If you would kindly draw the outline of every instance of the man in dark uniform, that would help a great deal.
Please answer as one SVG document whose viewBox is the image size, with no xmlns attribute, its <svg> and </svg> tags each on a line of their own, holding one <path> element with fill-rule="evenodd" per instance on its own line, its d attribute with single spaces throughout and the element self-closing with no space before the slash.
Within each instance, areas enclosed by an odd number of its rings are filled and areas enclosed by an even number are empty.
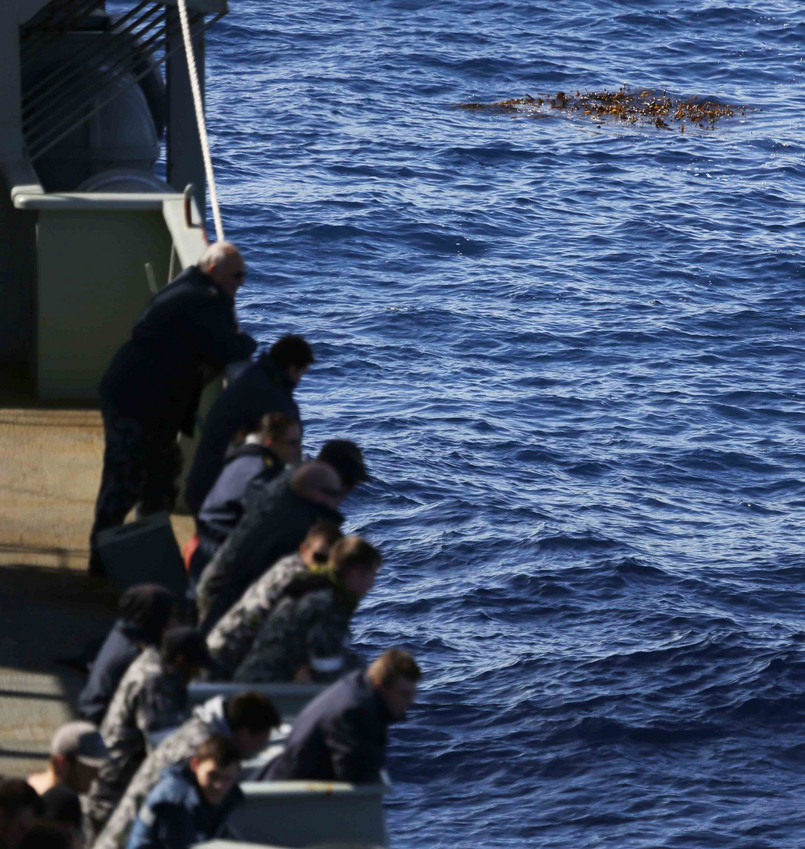
<svg viewBox="0 0 805 849">
<path fill-rule="evenodd" d="M 284 472 L 264 488 L 255 488 L 248 494 L 243 517 L 202 573 L 197 589 L 197 603 L 200 630 L 207 635 L 221 617 L 237 602 L 250 585 L 269 569 L 282 557 L 296 550 L 315 521 L 326 520 L 340 527 L 344 520 L 337 508 L 350 491 L 360 482 L 368 479 L 361 452 L 350 440 L 331 440 L 324 445 L 316 460 Z"/>
<path fill-rule="evenodd" d="M 338 680 L 307 705 L 297 718 L 283 751 L 268 767 L 268 780 L 296 780 L 362 782 L 378 782 L 384 765 L 388 724 L 403 720 L 413 701 L 421 674 L 418 666 L 409 653 L 399 649 L 390 649 L 374 661 L 367 671 L 355 671 Z"/>
<path fill-rule="evenodd" d="M 100 390 L 105 436 L 104 468 L 90 540 L 90 574 L 105 574 L 97 549 L 97 532 L 122 524 L 128 511 L 137 504 L 139 516 L 172 508 L 177 494 L 176 481 L 182 464 L 176 440 L 179 430 L 191 436 L 203 383 L 232 363 L 247 360 L 257 347 L 253 338 L 239 331 L 234 308 L 235 294 L 246 276 L 242 254 L 230 243 L 219 242 L 207 247 L 197 266 L 186 269 L 175 280 L 155 295 L 132 330 L 131 338 L 119 349 L 101 382 Z"/>
<path fill-rule="evenodd" d="M 262 417 L 258 430 L 247 435 L 243 444 L 228 450 L 224 466 L 216 482 L 205 499 L 196 519 L 198 544 L 187 565 L 191 583 L 194 587 L 204 568 L 238 523 L 244 511 L 246 491 L 253 484 L 264 486 L 280 474 L 286 466 L 298 464 L 301 459 L 301 423 L 281 413 L 269 413 Z"/>
<path fill-rule="evenodd" d="M 227 450 L 238 429 L 254 430 L 265 413 L 280 412 L 297 421 L 301 418 L 292 392 L 314 360 L 312 349 L 304 339 L 295 335 L 286 335 L 277 341 L 268 352 L 263 354 L 229 385 L 212 406 L 205 420 L 200 441 L 186 484 L 185 500 L 194 514 L 198 512 L 224 466 Z"/>
</svg>

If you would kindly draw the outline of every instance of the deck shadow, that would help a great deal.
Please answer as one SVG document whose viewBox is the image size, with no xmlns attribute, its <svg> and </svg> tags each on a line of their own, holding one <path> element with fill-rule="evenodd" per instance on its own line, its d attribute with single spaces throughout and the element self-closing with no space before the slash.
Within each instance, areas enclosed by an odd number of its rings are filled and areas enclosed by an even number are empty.
<svg viewBox="0 0 805 849">
<path fill-rule="evenodd" d="M 63 661 L 80 656 L 88 644 L 102 640 L 116 617 L 117 593 L 111 586 L 74 570 L 13 565 L 0 567 L 0 597 L 2 605 L 0 620 L 0 774 L 24 775 L 41 767 L 47 755 L 49 740 L 58 725 L 74 716 L 77 697 L 86 679 L 85 675 Z"/>
</svg>

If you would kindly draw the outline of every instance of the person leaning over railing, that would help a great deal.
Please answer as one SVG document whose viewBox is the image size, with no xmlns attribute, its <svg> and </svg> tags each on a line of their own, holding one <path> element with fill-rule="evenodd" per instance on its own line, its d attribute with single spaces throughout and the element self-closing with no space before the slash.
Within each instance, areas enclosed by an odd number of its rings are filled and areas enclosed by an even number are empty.
<svg viewBox="0 0 805 849">
<path fill-rule="evenodd" d="M 188 576 L 193 589 L 203 570 L 235 527 L 244 513 L 246 491 L 252 484 L 265 485 L 278 476 L 285 467 L 298 464 L 301 459 L 301 423 L 282 413 L 269 413 L 262 418 L 258 428 L 247 435 L 240 445 L 231 444 L 219 477 L 205 499 L 196 519 L 195 549 L 188 561 Z"/>
<path fill-rule="evenodd" d="M 197 265 L 188 268 L 154 295 L 131 331 L 131 338 L 118 350 L 103 377 L 99 389 L 104 426 L 105 445 L 103 470 L 90 539 L 89 572 L 94 575 L 106 574 L 98 547 L 98 532 L 121 525 L 130 510 L 137 505 L 139 517 L 172 508 L 178 493 L 177 483 L 182 462 L 176 438 L 180 431 L 192 437 L 203 384 L 228 366 L 248 359 L 258 346 L 251 336 L 240 332 L 235 313 L 234 299 L 246 276 L 244 260 L 237 248 L 229 242 L 215 242 L 204 251 Z"/>
<path fill-rule="evenodd" d="M 296 422 L 300 420 L 299 410 L 292 393 L 314 360 L 313 350 L 306 341 L 297 335 L 289 334 L 276 341 L 267 353 L 262 353 L 256 361 L 248 366 L 218 397 L 208 412 L 203 426 L 201 438 L 186 483 L 185 500 L 193 513 L 198 512 L 223 467 L 227 449 L 238 430 L 255 428 L 263 415 L 273 412 L 281 412 Z"/>
<path fill-rule="evenodd" d="M 337 525 L 327 521 L 318 521 L 311 527 L 296 553 L 283 557 L 251 585 L 244 595 L 215 626 L 207 638 L 207 644 L 215 665 L 212 677 L 219 681 L 229 681 L 249 651 L 262 626 L 291 580 L 311 569 L 325 565 L 329 559 L 332 546 L 343 536 Z"/>
<path fill-rule="evenodd" d="M 102 764 L 86 798 L 87 834 L 90 841 L 100 832 L 125 792 L 129 782 L 158 740 L 176 729 L 188 718 L 190 711 L 187 686 L 202 668 L 208 668 L 213 664 L 203 636 L 190 627 L 182 626 L 169 630 L 165 635 L 160 648 L 149 647 L 132 663 L 120 683 L 100 729 L 101 734 L 110 754 L 109 760 Z"/>
<path fill-rule="evenodd" d="M 329 687 L 305 707 L 296 720 L 283 752 L 267 767 L 267 780 L 312 780 L 366 783 L 378 781 L 385 762 L 388 725 L 404 719 L 413 702 L 421 675 L 419 667 L 408 652 L 393 647 L 376 659 L 366 671 L 358 670 L 345 676 Z"/>
<path fill-rule="evenodd" d="M 123 797 L 95 843 L 93 849 L 121 849 L 125 846 L 135 819 L 145 798 L 158 781 L 164 769 L 186 760 L 196 754 L 201 743 L 213 735 L 221 735 L 233 741 L 242 759 L 253 757 L 265 747 L 271 731 L 279 727 L 281 720 L 276 710 L 268 698 L 256 692 L 243 692 L 228 699 L 218 696 L 195 709 L 193 716 L 174 733 L 163 741 L 145 760 L 130 783 Z"/>
<path fill-rule="evenodd" d="M 181 762 L 165 769 L 159 781 L 146 798 L 137 816 L 126 849 L 185 849 L 219 835 L 233 809 L 244 797 L 237 783 L 241 753 L 231 740 L 222 736 L 212 736 L 202 743 L 195 754 L 186 762 Z"/>
<path fill-rule="evenodd" d="M 90 668 L 89 677 L 78 698 L 79 715 L 83 718 L 100 726 L 121 679 L 129 666 L 145 647 L 159 645 L 166 630 L 178 621 L 179 599 L 167 589 L 157 584 L 138 584 L 127 589 L 119 599 L 120 618 L 113 625 Z"/>
<path fill-rule="evenodd" d="M 258 683 L 277 682 L 331 682 L 342 674 L 352 659 L 345 649 L 349 644 L 351 618 L 361 601 L 372 588 L 381 562 L 381 555 L 377 549 L 361 537 L 348 535 L 334 544 L 327 564 L 314 566 L 291 580 L 257 635 L 251 649 L 233 676 L 233 681 Z"/>
<path fill-rule="evenodd" d="M 239 523 L 202 573 L 196 593 L 200 630 L 206 634 L 243 594 L 251 584 L 267 571 L 282 557 L 295 551 L 315 521 L 328 520 L 339 526 L 344 522 L 338 508 L 355 486 L 368 478 L 360 449 L 350 440 L 330 440 L 323 446 L 316 460 L 286 471 L 266 486 L 247 493 L 245 512 Z"/>
</svg>

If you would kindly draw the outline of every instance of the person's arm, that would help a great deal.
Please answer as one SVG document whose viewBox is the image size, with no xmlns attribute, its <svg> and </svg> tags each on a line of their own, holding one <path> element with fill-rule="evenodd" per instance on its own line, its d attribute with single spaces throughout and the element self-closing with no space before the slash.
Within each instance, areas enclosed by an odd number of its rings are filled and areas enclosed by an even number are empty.
<svg viewBox="0 0 805 849">
<path fill-rule="evenodd" d="M 356 708 L 349 710 L 333 721 L 327 733 L 327 744 L 330 751 L 335 780 L 357 783 L 377 782 L 380 778 L 380 771 L 385 761 L 385 730 L 365 709 Z"/>
<path fill-rule="evenodd" d="M 179 727 L 189 714 L 186 693 L 176 681 L 170 682 L 160 677 L 148 680 L 137 695 L 134 713 L 135 723 L 142 734 L 149 752 L 163 739 L 166 733 Z"/>
<path fill-rule="evenodd" d="M 198 314 L 193 329 L 193 338 L 199 354 L 205 363 L 218 373 L 231 363 L 248 360 L 257 348 L 257 343 L 251 336 L 239 330 L 233 316 L 222 305 L 218 299 L 226 297 L 220 295 L 209 298 L 210 300 Z"/>
</svg>

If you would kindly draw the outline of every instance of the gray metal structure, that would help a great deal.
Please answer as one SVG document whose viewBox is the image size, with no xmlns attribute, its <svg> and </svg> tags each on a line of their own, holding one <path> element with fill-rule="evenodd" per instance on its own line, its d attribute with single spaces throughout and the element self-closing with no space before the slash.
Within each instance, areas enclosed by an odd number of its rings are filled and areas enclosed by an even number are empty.
<svg viewBox="0 0 805 849">
<path fill-rule="evenodd" d="M 305 705 L 325 689 L 325 685 L 315 684 L 283 683 L 259 683 L 251 684 L 246 687 L 242 684 L 227 682 L 197 682 L 191 684 L 188 689 L 190 701 L 194 707 L 216 696 L 232 697 L 246 689 L 260 692 L 271 700 L 284 722 L 293 722 Z"/>
<path fill-rule="evenodd" d="M 36 399 L 93 402 L 99 377 L 156 286 L 162 285 L 183 267 L 196 262 L 205 244 L 199 209 L 204 210 L 205 178 L 175 0 L 128 0 L 114 19 L 105 13 L 103 0 L 4 0 L 0 5 L 0 294 L 0 364 L 23 364 L 31 376 Z M 188 0 L 197 63 L 203 76 L 204 30 L 227 11 L 226 0 Z M 164 180 L 153 175 L 162 135 L 166 136 Z M 183 191 L 187 183 L 195 186 L 195 199 L 186 202 Z"/>
<path fill-rule="evenodd" d="M 307 847 L 338 844 L 381 847 L 387 845 L 386 825 L 383 810 L 383 797 L 388 788 L 384 783 L 361 785 L 336 782 L 288 781 L 284 782 L 245 782 L 240 784 L 246 799 L 232 814 L 227 824 L 227 830 L 232 837 L 248 842 L 289 847 Z"/>
</svg>

